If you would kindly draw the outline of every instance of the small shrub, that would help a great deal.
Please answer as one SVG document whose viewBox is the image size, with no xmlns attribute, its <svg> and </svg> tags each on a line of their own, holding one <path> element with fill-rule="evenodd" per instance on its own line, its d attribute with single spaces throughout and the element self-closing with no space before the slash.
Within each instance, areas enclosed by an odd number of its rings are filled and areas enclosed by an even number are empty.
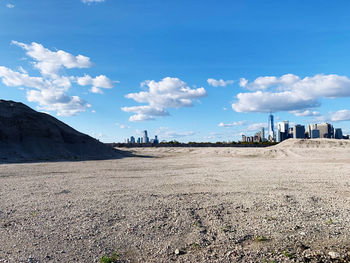
<svg viewBox="0 0 350 263">
<path fill-rule="evenodd" d="M 115 252 L 114 252 L 111 257 L 105 256 L 107 255 L 103 256 L 100 260 L 100 263 L 117 263 L 118 257 L 117 253 Z"/>
<path fill-rule="evenodd" d="M 268 241 L 268 238 L 264 236 L 258 236 L 254 239 L 259 242 L 263 242 Z"/>
</svg>

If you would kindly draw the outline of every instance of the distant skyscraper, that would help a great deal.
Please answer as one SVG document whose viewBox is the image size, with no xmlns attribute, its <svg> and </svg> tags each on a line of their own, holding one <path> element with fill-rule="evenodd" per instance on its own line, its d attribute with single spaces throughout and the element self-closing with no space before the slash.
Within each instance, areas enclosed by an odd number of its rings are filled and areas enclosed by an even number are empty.
<svg viewBox="0 0 350 263">
<path fill-rule="evenodd" d="M 293 138 L 298 139 L 304 139 L 305 137 L 305 126 L 301 125 L 295 125 L 293 131 Z"/>
<path fill-rule="evenodd" d="M 134 136 L 131 136 L 130 139 L 130 143 L 134 144 L 135 143 L 135 139 Z"/>
<path fill-rule="evenodd" d="M 268 139 L 272 141 L 273 139 L 274 141 L 274 118 L 272 114 L 269 115 L 268 124 Z"/>
<path fill-rule="evenodd" d="M 311 136 L 310 137 L 311 139 L 320 138 L 320 131 L 317 129 L 312 129 L 311 132 Z"/>
<path fill-rule="evenodd" d="M 283 141 L 284 140 L 288 139 L 289 123 L 288 121 L 282 121 L 284 122 L 279 122 L 277 125 L 276 137 L 276 141 L 279 142 Z"/>
<path fill-rule="evenodd" d="M 144 130 L 143 133 L 143 143 L 149 143 L 149 139 L 147 134 L 147 130 Z"/>
<path fill-rule="evenodd" d="M 261 141 L 264 142 L 265 140 L 265 128 L 263 127 L 262 126 L 260 134 L 261 136 Z"/>
<path fill-rule="evenodd" d="M 159 136 L 155 135 L 154 143 L 157 144 L 159 143 L 158 137 Z"/>
<path fill-rule="evenodd" d="M 338 128 L 334 129 L 334 138 L 337 139 L 342 139 L 343 137 L 342 129 L 341 128 Z"/>
<path fill-rule="evenodd" d="M 324 123 L 320 124 L 317 124 L 317 129 L 321 130 L 320 131 L 320 138 L 334 138 L 334 129 L 332 125 L 328 123 Z"/>
</svg>

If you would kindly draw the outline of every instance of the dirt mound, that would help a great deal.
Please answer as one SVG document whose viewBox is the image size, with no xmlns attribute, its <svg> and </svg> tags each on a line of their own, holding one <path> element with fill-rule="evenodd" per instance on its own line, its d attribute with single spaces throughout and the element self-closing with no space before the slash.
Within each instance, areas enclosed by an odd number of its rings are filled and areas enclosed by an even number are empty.
<svg viewBox="0 0 350 263">
<path fill-rule="evenodd" d="M 350 147 L 350 140 L 325 139 L 289 139 L 282 142 L 275 146 L 274 147 L 274 148 L 279 149 L 284 148 L 282 149 L 291 148 L 346 148 Z"/>
<path fill-rule="evenodd" d="M 10 101 L 0 100 L 0 162 L 15 162 L 45 160 L 78 160 L 115 158 L 121 155 L 119 152 L 112 148 L 87 135 L 80 133 L 57 119 L 47 114 L 38 112 L 21 103 Z"/>
</svg>

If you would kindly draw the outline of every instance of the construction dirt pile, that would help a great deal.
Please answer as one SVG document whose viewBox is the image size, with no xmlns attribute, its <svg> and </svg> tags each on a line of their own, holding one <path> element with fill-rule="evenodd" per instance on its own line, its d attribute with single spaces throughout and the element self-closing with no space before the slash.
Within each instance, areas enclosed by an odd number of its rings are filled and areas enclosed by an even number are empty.
<svg viewBox="0 0 350 263">
<path fill-rule="evenodd" d="M 0 163 L 9 162 L 37 161 L 40 160 L 70 160 L 93 159 L 101 159 L 116 158 L 120 156 L 120 152 L 108 146 L 89 136 L 79 132 L 53 117 L 47 114 L 38 112 L 21 103 L 10 101 L 0 100 Z"/>
</svg>

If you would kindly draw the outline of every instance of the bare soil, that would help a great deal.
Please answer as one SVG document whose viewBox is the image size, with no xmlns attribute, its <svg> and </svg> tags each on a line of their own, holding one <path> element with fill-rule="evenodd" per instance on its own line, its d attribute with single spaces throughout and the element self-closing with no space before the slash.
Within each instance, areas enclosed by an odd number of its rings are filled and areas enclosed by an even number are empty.
<svg viewBox="0 0 350 263">
<path fill-rule="evenodd" d="M 115 251 L 118 255 L 118 262 L 350 262 L 350 145 L 348 141 L 303 141 L 291 140 L 273 147 L 252 149 L 248 148 L 135 148 L 133 157 L 100 161 L 6 164 L 0 165 L 0 262 L 99 262 L 104 255 L 111 256 Z"/>
</svg>

